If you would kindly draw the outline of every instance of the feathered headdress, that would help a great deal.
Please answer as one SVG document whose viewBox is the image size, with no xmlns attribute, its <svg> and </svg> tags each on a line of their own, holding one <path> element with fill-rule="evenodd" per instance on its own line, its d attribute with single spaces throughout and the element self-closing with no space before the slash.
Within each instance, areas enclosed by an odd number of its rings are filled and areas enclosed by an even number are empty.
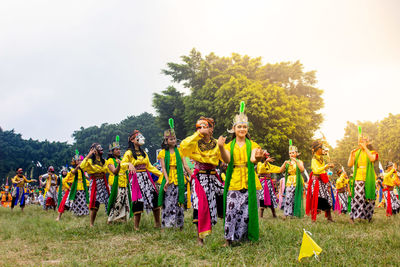
<svg viewBox="0 0 400 267">
<path fill-rule="evenodd" d="M 116 141 L 112 143 L 112 146 L 110 143 L 109 148 L 109 150 L 112 151 L 113 149 L 120 148 L 119 139 L 120 141 L 119 135 L 117 135 L 115 140 Z"/>
<path fill-rule="evenodd" d="M 164 138 L 166 139 L 170 137 L 174 137 L 176 136 L 174 128 L 174 121 L 171 117 L 169 120 L 169 123 L 170 129 L 169 129 L 165 131 L 164 132 Z"/>
<path fill-rule="evenodd" d="M 235 115 L 234 120 L 233 118 L 233 122 L 232 129 L 227 131 L 230 133 L 234 133 L 234 127 L 238 124 L 244 124 L 248 125 L 248 117 L 244 114 L 245 106 L 245 102 L 243 101 L 241 101 L 240 106 L 239 114 Z"/>
<path fill-rule="evenodd" d="M 289 154 L 290 152 L 294 152 L 298 153 L 298 150 L 296 146 L 293 146 L 292 141 L 292 139 L 289 139 Z"/>
</svg>

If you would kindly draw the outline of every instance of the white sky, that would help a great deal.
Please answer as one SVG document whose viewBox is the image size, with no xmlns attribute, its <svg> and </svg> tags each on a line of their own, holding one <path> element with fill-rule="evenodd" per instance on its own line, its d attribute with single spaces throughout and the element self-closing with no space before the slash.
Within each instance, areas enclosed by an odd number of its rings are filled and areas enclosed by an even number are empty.
<svg viewBox="0 0 400 267">
<path fill-rule="evenodd" d="M 138 115 L 144 111 L 155 112 L 151 106 L 152 93 L 161 91 L 171 84 L 168 77 L 161 74 L 161 69 L 166 67 L 166 62 L 180 62 L 180 56 L 185 55 L 194 47 L 204 55 L 214 51 L 218 56 L 228 56 L 233 52 L 254 57 L 261 56 L 264 63 L 301 60 L 306 70 L 317 70 L 318 87 L 324 90 L 325 107 L 322 111 L 325 120 L 321 128 L 332 145 L 343 136 L 346 121 L 381 120 L 390 113 L 400 114 L 400 87 L 397 80 L 400 75 L 400 0 L 320 1 L 274 1 L 270 0 L 254 1 L 188 1 L 151 0 L 145 1 L 27 1 L 1 1 L 0 6 L 0 126 L 5 130 L 13 129 L 27 138 L 56 141 L 72 141 L 71 132 L 82 127 L 118 122 L 130 115 Z"/>
</svg>

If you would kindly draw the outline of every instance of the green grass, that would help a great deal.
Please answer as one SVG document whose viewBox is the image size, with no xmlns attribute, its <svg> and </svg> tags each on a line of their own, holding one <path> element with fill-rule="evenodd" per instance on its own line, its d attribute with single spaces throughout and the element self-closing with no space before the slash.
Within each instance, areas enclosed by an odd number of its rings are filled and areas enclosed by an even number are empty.
<svg viewBox="0 0 400 267">
<path fill-rule="evenodd" d="M 311 265 L 326 266 L 355 266 L 400 265 L 400 216 L 386 218 L 384 209 L 377 208 L 372 223 L 360 222 L 350 226 L 347 215 L 334 215 L 335 223 L 327 223 L 323 215 L 319 215 L 316 223 L 311 223 L 310 218 L 285 220 L 272 218 L 269 209 L 265 214 L 265 218 L 260 220 L 260 242 L 244 242 L 229 248 L 223 248 L 224 239 L 221 220 L 213 229 L 213 233 L 207 237 L 205 247 L 198 247 L 196 237 L 196 230 L 191 221 L 191 211 L 185 212 L 185 227 L 183 231 L 168 229 L 162 232 L 158 229 L 154 229 L 152 213 L 143 216 L 139 233 L 133 230 L 133 220 L 127 224 L 107 225 L 103 207 L 100 211 L 94 228 L 89 228 L 89 217 L 77 218 L 66 212 L 60 222 L 55 221 L 56 213 L 51 211 L 47 212 L 36 206 L 28 206 L 22 214 L 18 207 L 13 212 L 8 208 L 0 207 L 0 249 L 3 253 L 0 259 L 0 266 L 29 265 L 94 266 L 101 265 L 114 266 L 173 265 L 218 266 L 222 265 L 249 266 L 285 266 L 298 265 L 307 266 Z M 323 249 L 318 261 L 313 258 L 307 258 L 298 263 L 297 259 L 301 243 L 303 228 L 311 232 L 316 243 Z"/>
</svg>

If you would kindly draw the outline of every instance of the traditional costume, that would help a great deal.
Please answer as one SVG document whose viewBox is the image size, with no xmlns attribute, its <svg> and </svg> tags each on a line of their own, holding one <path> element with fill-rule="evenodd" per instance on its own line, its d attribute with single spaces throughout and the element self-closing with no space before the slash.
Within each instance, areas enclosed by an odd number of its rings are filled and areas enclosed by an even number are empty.
<svg viewBox="0 0 400 267">
<path fill-rule="evenodd" d="M 316 222 L 317 211 L 321 210 L 326 212 L 326 216 L 328 220 L 332 220 L 330 214 L 333 202 L 331 194 L 331 189 L 329 180 L 328 176 L 326 172 L 326 165 L 324 160 L 323 155 L 314 154 L 312 159 L 311 166 L 312 172 L 310 175 L 310 180 L 308 183 L 307 193 L 306 210 L 306 214 L 311 216 L 312 220 Z M 322 149 L 323 145 L 321 141 L 315 141 L 313 144 L 313 153 L 320 149 Z"/>
<path fill-rule="evenodd" d="M 69 210 L 70 204 L 67 200 L 69 193 L 69 187 L 64 185 L 66 179 L 68 175 L 68 172 L 66 168 L 63 168 L 59 177 L 60 181 L 60 183 L 58 189 L 58 195 L 57 200 L 58 198 L 57 208 L 59 213 L 64 213 L 65 210 Z M 66 173 L 65 175 L 63 174 Z"/>
<path fill-rule="evenodd" d="M 157 158 L 162 161 L 164 161 L 165 171 L 168 175 L 168 181 L 169 185 L 164 193 L 164 188 L 166 180 L 163 174 L 160 178 L 161 184 L 158 202 L 158 206 L 162 206 L 161 225 L 167 228 L 173 227 L 182 228 L 184 224 L 184 215 L 185 193 L 185 182 L 182 159 L 180 155 L 181 153 L 178 148 L 174 147 L 174 153 L 171 153 L 168 144 L 168 138 L 175 137 L 175 132 L 172 125 L 171 129 L 164 132 L 164 149 L 161 150 Z"/>
<path fill-rule="evenodd" d="M 56 208 L 58 202 L 57 201 L 58 194 L 57 193 L 57 189 L 58 177 L 54 172 L 54 168 L 55 167 L 51 166 L 48 169 L 48 173 L 45 174 L 40 176 L 41 178 L 46 180 L 45 191 L 45 209 L 52 208 Z M 44 183 L 43 180 L 42 183 Z"/>
<path fill-rule="evenodd" d="M 389 171 L 385 172 L 383 182 L 382 181 L 383 186 L 383 190 L 387 208 L 386 211 L 386 215 L 389 216 L 396 214 L 400 211 L 400 203 L 399 199 L 395 196 L 394 191 L 395 183 L 398 178 L 395 170 L 392 166 L 394 165 L 390 161 L 386 167 L 386 171 L 387 170 L 391 167 L 392 167 Z"/>
<path fill-rule="evenodd" d="M 198 130 L 194 134 L 186 138 L 181 142 L 180 147 L 183 157 L 188 157 L 194 161 L 195 161 L 195 165 L 191 181 L 192 188 L 191 190 L 192 196 L 193 218 L 193 223 L 197 225 L 198 233 L 199 238 L 204 239 L 203 238 L 211 233 L 212 226 L 216 224 L 218 216 L 222 217 L 223 215 L 222 199 L 223 193 L 223 183 L 216 170 L 220 160 L 221 160 L 220 151 L 217 145 L 217 140 L 211 137 L 209 142 L 204 141 L 203 137 Z M 201 117 L 196 124 L 196 128 L 198 129 L 206 125 L 210 127 L 214 127 L 214 123 L 213 119 Z"/>
<path fill-rule="evenodd" d="M 275 192 L 274 183 L 270 173 L 280 173 L 280 167 L 273 165 L 266 161 L 264 162 L 259 162 L 257 165 L 257 171 L 258 175 L 262 188 L 259 194 L 259 204 L 261 209 L 267 208 L 267 207 L 271 209 L 274 218 L 276 216 L 275 210 L 278 206 L 278 202 L 277 197 Z M 265 154 L 268 155 L 270 154 Z"/>
<path fill-rule="evenodd" d="M 111 187 L 111 191 L 107 209 L 108 218 L 108 222 L 119 221 L 127 221 L 133 214 L 131 207 L 132 203 L 131 196 L 128 179 L 128 171 L 129 163 L 120 163 L 120 168 L 118 174 L 114 175 L 109 166 L 109 183 Z M 117 136 L 116 141 L 117 142 L 113 142 L 112 147 L 110 144 L 110 151 L 112 156 L 106 161 L 106 166 L 112 165 L 116 168 L 118 167 L 118 163 L 116 159 L 112 153 L 114 149 L 120 149 L 119 140 L 119 136 Z"/>
<path fill-rule="evenodd" d="M 132 208 L 134 214 L 142 213 L 145 208 L 146 211 L 150 211 L 155 209 L 159 209 L 158 204 L 158 190 L 152 178 L 150 172 L 157 176 L 161 176 L 161 172 L 155 167 L 151 164 L 148 156 L 146 152 L 139 147 L 139 150 L 135 150 L 135 147 L 130 147 L 125 153 L 122 160 L 122 163 L 131 163 L 135 167 L 136 171 L 130 178 L 131 180 Z M 144 144 L 144 137 L 139 131 L 135 130 L 131 135 L 130 138 L 134 137 L 140 139 L 139 142 Z"/>
<path fill-rule="evenodd" d="M 64 180 L 63 186 L 69 191 L 67 202 L 70 206 L 70 210 L 74 215 L 79 216 L 89 215 L 88 203 L 89 205 L 89 194 L 88 187 L 90 186 L 90 182 L 87 179 L 85 174 L 79 166 L 79 168 L 75 168 L 70 171 L 67 176 Z"/>
<path fill-rule="evenodd" d="M 337 202 L 338 200 L 339 204 L 339 209 L 340 213 L 347 213 L 348 205 L 348 185 L 349 183 L 346 175 L 345 172 L 341 172 L 339 177 L 336 181 Z"/>
<path fill-rule="evenodd" d="M 353 182 L 351 188 L 352 195 L 351 202 L 351 211 L 350 216 L 353 220 L 357 218 L 371 220 L 374 212 L 375 200 L 375 183 L 376 175 L 374 169 L 374 164 L 370 160 L 366 152 L 362 149 L 358 149 L 355 153 L 354 168 Z M 371 151 L 372 154 L 376 156 L 376 161 L 378 157 L 377 152 Z"/>
<path fill-rule="evenodd" d="M 94 155 L 90 158 L 84 158 L 80 166 L 81 170 L 89 174 L 90 181 L 90 185 L 89 189 L 90 193 L 89 209 L 97 211 L 99 208 L 100 204 L 104 204 L 106 210 L 109 197 L 109 190 L 108 183 L 106 177 L 106 173 L 108 172 L 108 168 L 103 157 L 98 161 Z M 102 147 L 98 144 L 93 144 L 91 148 L 95 148 L 98 151 L 102 151 Z M 83 173 L 81 172 L 77 172 L 81 173 L 81 178 Z M 78 173 L 78 179 L 79 175 Z"/>
<path fill-rule="evenodd" d="M 230 161 L 228 165 L 224 189 L 224 213 L 225 217 L 224 234 L 224 239 L 230 242 L 242 240 L 247 238 L 252 241 L 258 241 L 259 235 L 257 190 L 262 190 L 261 182 L 256 178 L 254 166 L 250 159 L 253 150 L 260 147 L 258 144 L 246 138 L 245 143 L 241 148 L 236 142 L 235 138 L 223 147 L 230 152 Z M 241 102 L 240 113 L 235 116 L 232 129 L 239 124 L 244 124 L 248 125 L 248 119 L 244 112 L 244 102 Z"/>
<path fill-rule="evenodd" d="M 28 180 L 23 174 L 22 175 L 23 171 L 20 167 L 17 172 L 17 174 L 13 179 L 12 177 L 12 182 L 14 186 L 12 194 L 12 198 L 11 207 L 12 208 L 20 202 L 20 206 L 22 209 L 25 205 L 24 189 L 25 183 L 29 183 L 35 181 L 32 179 L 33 180 Z"/>
</svg>

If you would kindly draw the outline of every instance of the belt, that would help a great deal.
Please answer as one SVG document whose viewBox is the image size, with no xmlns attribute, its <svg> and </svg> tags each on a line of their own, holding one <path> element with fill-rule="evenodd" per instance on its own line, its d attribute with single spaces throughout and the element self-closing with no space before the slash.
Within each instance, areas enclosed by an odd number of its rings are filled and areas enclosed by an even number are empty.
<svg viewBox="0 0 400 267">
<path fill-rule="evenodd" d="M 94 174 L 90 174 L 90 176 L 93 180 L 93 178 L 96 179 L 104 178 L 104 174 L 102 173 L 92 173 Z"/>
<path fill-rule="evenodd" d="M 199 173 L 204 174 L 216 174 L 216 171 L 214 170 L 199 170 L 198 174 Z"/>
<path fill-rule="evenodd" d="M 393 191 L 394 187 L 395 186 L 385 186 L 385 189 L 388 191 Z"/>
<path fill-rule="evenodd" d="M 338 193 L 343 193 L 347 190 L 344 188 L 339 188 L 341 189 L 337 189 Z"/>
<path fill-rule="evenodd" d="M 234 168 L 244 168 L 248 166 L 245 164 L 241 164 L 243 165 L 234 165 Z"/>
<path fill-rule="evenodd" d="M 170 170 L 173 169 L 177 169 L 177 166 L 171 165 L 170 166 Z"/>
<path fill-rule="evenodd" d="M 367 167 L 365 166 L 358 166 L 358 169 L 365 169 Z"/>
</svg>

